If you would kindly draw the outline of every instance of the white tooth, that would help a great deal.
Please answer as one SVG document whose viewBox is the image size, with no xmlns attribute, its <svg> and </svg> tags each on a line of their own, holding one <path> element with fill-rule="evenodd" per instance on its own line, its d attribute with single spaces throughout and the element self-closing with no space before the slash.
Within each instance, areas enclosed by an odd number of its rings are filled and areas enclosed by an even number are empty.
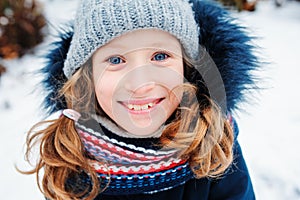
<svg viewBox="0 0 300 200">
<path fill-rule="evenodd" d="M 134 110 L 141 110 L 141 106 L 139 105 L 134 105 L 133 108 L 134 106 Z"/>
<path fill-rule="evenodd" d="M 148 109 L 148 104 L 143 105 L 141 106 L 142 108 L 142 110 L 144 110 Z"/>
<path fill-rule="evenodd" d="M 149 103 L 148 106 L 148 107 L 152 108 L 150 107 L 153 107 L 154 104 L 153 103 Z"/>
<path fill-rule="evenodd" d="M 136 110 L 137 111 L 142 110 L 146 110 L 153 107 L 154 105 L 154 103 L 150 103 L 142 105 L 127 104 L 127 107 L 131 110 Z"/>
<path fill-rule="evenodd" d="M 135 107 L 131 104 L 129 104 L 127 105 L 130 110 L 131 110 Z"/>
</svg>

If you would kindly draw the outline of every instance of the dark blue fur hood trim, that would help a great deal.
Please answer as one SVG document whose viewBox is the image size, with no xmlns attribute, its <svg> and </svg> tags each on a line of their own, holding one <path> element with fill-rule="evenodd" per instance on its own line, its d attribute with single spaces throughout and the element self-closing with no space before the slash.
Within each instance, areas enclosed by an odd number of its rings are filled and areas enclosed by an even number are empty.
<svg viewBox="0 0 300 200">
<path fill-rule="evenodd" d="M 73 34 L 73 29 L 72 24 L 64 30 L 61 30 L 58 36 L 59 40 L 52 43 L 51 46 L 52 50 L 46 55 L 46 66 L 40 70 L 44 76 L 42 84 L 48 95 L 44 99 L 42 107 L 46 110 L 49 115 L 59 110 L 67 108 L 66 102 L 64 97 L 60 96 L 59 92 L 63 86 L 66 81 L 68 80 L 63 71 L 64 62 L 67 56 L 68 51 L 70 46 Z"/>
<path fill-rule="evenodd" d="M 256 88 L 255 82 L 255 78 L 251 72 L 257 70 L 259 63 L 254 53 L 255 47 L 251 42 L 253 38 L 249 37 L 244 28 L 236 24 L 228 12 L 215 3 L 200 0 L 191 0 L 195 14 L 195 18 L 200 28 L 199 40 L 201 45 L 208 53 L 216 65 L 221 75 L 224 84 L 226 96 L 226 111 L 232 112 L 238 110 L 240 103 L 247 101 L 247 93 L 251 90 Z M 66 108 L 66 103 L 64 98 L 59 96 L 59 91 L 67 80 L 63 72 L 64 61 L 66 57 L 73 35 L 73 27 L 68 25 L 58 36 L 58 40 L 52 44 L 53 48 L 46 56 L 47 61 L 45 67 L 41 70 L 44 75 L 42 83 L 47 93 L 42 106 L 47 110 L 48 114 Z M 190 81 L 197 84 L 197 80 Z"/>
</svg>

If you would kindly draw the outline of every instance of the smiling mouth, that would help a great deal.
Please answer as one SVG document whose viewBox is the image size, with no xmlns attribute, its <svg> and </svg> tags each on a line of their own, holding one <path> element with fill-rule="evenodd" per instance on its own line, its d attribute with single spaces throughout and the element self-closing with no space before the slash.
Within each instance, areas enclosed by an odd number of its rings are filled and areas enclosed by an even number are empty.
<svg viewBox="0 0 300 200">
<path fill-rule="evenodd" d="M 120 102 L 121 104 L 131 111 L 144 111 L 152 109 L 154 107 L 161 102 L 164 98 L 157 98 L 159 99 L 145 100 L 135 100 L 124 102 Z"/>
</svg>

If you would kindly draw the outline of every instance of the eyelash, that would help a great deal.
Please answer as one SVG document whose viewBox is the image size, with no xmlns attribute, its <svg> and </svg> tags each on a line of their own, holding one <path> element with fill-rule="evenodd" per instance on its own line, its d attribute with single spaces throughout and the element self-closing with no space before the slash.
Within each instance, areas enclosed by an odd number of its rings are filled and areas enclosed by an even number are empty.
<svg viewBox="0 0 300 200">
<path fill-rule="evenodd" d="M 152 56 L 151 60 L 154 61 L 160 62 L 164 61 L 170 57 L 171 57 L 168 53 L 164 52 L 157 52 Z M 125 59 L 120 56 L 116 55 L 117 56 L 112 56 L 107 59 L 107 62 L 113 65 L 119 65 L 126 62 Z M 164 56 L 162 59 L 157 59 L 156 61 L 155 57 L 160 54 Z"/>
<path fill-rule="evenodd" d="M 162 61 L 163 61 L 170 57 L 170 55 L 168 53 L 164 52 L 158 52 L 154 54 L 151 60 L 153 60 L 156 56 L 161 54 L 165 56 L 164 57 L 163 60 L 154 60 L 159 62 Z"/>
<path fill-rule="evenodd" d="M 125 60 L 120 56 L 113 56 L 109 58 L 108 57 L 107 62 L 108 62 L 113 65 L 117 65 L 125 62 Z M 120 63 L 113 63 L 113 59 L 119 59 Z"/>
</svg>

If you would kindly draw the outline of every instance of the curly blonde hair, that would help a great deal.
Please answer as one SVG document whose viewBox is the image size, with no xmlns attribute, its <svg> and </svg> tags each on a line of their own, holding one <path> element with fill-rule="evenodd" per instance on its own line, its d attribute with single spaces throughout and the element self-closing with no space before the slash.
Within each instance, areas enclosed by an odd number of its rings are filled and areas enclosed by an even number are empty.
<svg viewBox="0 0 300 200">
<path fill-rule="evenodd" d="M 35 146 L 39 146 L 39 158 L 33 169 L 22 173 L 27 174 L 32 174 L 36 173 L 37 182 L 40 189 L 47 198 L 60 200 L 73 199 L 82 199 L 83 197 L 88 200 L 94 199 L 102 190 L 96 173 L 90 165 L 89 159 L 86 155 L 83 145 L 76 131 L 74 121 L 69 119 L 62 115 L 58 119 L 40 122 L 33 126 L 28 132 L 26 157 L 29 162 L 31 151 Z M 202 92 L 197 90 L 197 87 L 186 82 L 183 86 L 186 96 L 186 103 L 182 103 L 177 110 L 176 117 L 171 123 L 167 125 L 160 138 L 160 143 L 163 147 L 174 148 L 178 149 L 179 156 L 188 161 L 192 170 L 197 178 L 206 177 L 214 177 L 222 174 L 232 161 L 233 131 L 231 125 L 215 102 L 206 95 L 196 95 Z M 90 59 L 86 64 L 79 69 L 64 85 L 60 93 L 61 97 L 65 97 L 67 105 L 67 107 L 84 113 L 88 113 L 94 109 L 98 114 L 103 113 L 99 105 L 96 100 L 94 92 L 94 84 L 91 80 L 92 70 Z M 70 177 L 79 175 L 83 171 L 89 175 L 91 180 L 92 184 L 83 191 L 74 191 L 66 186 L 66 182 Z M 184 58 L 185 68 L 189 68 L 194 67 Z M 40 181 L 40 174 L 43 168 L 43 178 Z"/>
</svg>

